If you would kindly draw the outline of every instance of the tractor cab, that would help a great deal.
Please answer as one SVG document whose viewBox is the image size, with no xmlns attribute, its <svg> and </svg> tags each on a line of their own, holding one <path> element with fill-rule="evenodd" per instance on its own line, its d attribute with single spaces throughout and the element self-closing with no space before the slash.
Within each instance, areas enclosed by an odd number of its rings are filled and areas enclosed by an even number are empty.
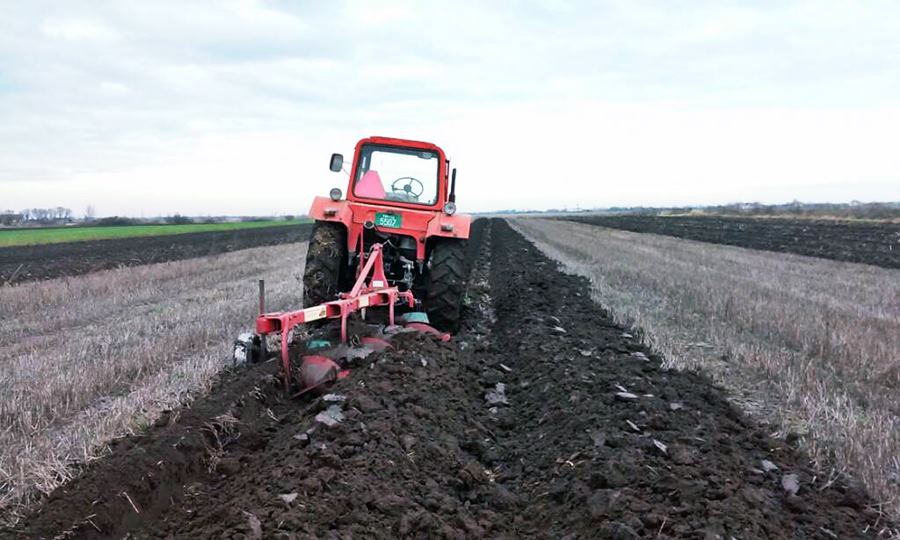
<svg viewBox="0 0 900 540">
<path fill-rule="evenodd" d="M 449 185 L 449 163 L 442 149 L 430 143 L 380 137 L 371 137 L 358 142 L 350 170 L 347 197 L 349 201 L 377 204 L 396 204 L 400 207 L 441 210 L 445 202 L 455 202 L 454 186 Z M 344 160 L 342 154 L 332 154 L 330 166 L 331 171 L 338 172 L 344 169 Z"/>
<path fill-rule="evenodd" d="M 455 188 L 456 170 L 452 170 L 443 150 L 432 143 L 384 137 L 368 137 L 357 142 L 351 166 L 347 170 L 342 154 L 332 154 L 329 169 L 334 172 L 345 171 L 349 176 L 346 195 L 338 188 L 332 189 L 328 197 L 316 197 L 308 215 L 316 221 L 310 242 L 304 279 L 305 305 L 312 305 L 330 301 L 354 280 L 368 251 L 375 244 L 381 245 L 385 275 L 389 283 L 402 291 L 412 291 L 438 325 L 452 330 L 458 321 L 465 245 L 469 235 L 471 216 L 456 214 Z M 449 283 L 449 289 L 436 282 Z"/>
<path fill-rule="evenodd" d="M 437 151 L 393 147 L 384 145 L 366 144 L 360 149 L 348 193 L 359 200 L 408 203 L 423 206 L 434 206 L 438 201 L 441 169 L 440 165 L 441 157 Z"/>
</svg>

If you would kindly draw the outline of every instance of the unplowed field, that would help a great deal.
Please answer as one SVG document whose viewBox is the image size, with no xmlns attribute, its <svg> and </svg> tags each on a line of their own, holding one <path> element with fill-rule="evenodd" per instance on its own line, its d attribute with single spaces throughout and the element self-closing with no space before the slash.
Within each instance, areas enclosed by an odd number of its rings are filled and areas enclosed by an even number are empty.
<svg viewBox="0 0 900 540">
<path fill-rule="evenodd" d="M 900 224 L 793 219 L 728 218 L 724 217 L 671 217 L 625 215 L 621 216 L 584 216 L 568 218 L 575 221 L 636 232 L 658 234 L 712 243 L 732 245 L 754 249 L 782 252 L 874 265 L 889 268 L 900 268 Z"/>
<path fill-rule="evenodd" d="M 591 301 L 586 279 L 567 275 L 502 220 L 480 220 L 474 229 L 473 270 L 463 329 L 449 344 L 407 333 L 394 339 L 394 350 L 369 356 L 329 390 L 334 395 L 289 399 L 274 381 L 275 364 L 268 363 L 227 374 L 209 397 L 161 419 L 147 434 L 118 441 L 109 457 L 88 465 L 82 476 L 49 496 L 41 509 L 5 537 L 66 535 L 77 538 L 137 537 L 290 538 L 502 537 L 583 538 L 871 538 L 886 525 L 861 491 L 811 470 L 805 456 L 744 417 L 701 375 L 660 370 L 660 359 Z M 330 428 L 314 418 L 328 407 L 340 408 L 343 418 Z"/>
<path fill-rule="evenodd" d="M 293 225 L 214 232 L 191 233 L 110 240 L 89 241 L 0 248 L 0 284 L 13 283 L 84 274 L 96 271 L 124 266 L 140 265 L 212 255 L 254 247 L 306 241 L 312 224 Z"/>
</svg>

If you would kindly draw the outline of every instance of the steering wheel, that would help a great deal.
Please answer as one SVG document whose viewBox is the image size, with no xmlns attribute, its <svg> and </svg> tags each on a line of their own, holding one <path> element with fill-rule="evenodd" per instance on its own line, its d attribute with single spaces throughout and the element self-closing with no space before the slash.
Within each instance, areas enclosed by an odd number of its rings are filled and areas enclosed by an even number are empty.
<svg viewBox="0 0 900 540">
<path fill-rule="evenodd" d="M 424 191 L 424 184 L 419 180 L 413 177 L 400 177 L 393 181 L 391 185 L 391 190 L 394 192 L 399 192 L 413 197 L 417 199 Z M 405 184 L 397 186 L 405 180 Z"/>
</svg>

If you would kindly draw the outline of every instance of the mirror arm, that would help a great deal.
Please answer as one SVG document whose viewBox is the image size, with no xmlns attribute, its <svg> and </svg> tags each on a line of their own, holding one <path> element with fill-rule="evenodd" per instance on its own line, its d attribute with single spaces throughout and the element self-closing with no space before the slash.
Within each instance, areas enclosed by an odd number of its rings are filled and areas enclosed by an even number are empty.
<svg viewBox="0 0 900 540">
<path fill-rule="evenodd" d="M 448 199 L 450 203 L 451 202 L 455 203 L 456 201 L 455 195 L 456 179 L 456 168 L 452 168 L 451 178 L 450 191 Z"/>
</svg>

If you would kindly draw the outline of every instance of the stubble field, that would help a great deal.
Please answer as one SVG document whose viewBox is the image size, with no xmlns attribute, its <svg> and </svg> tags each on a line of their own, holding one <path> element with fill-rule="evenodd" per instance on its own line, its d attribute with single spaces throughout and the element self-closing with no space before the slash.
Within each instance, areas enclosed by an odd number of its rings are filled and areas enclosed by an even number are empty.
<svg viewBox="0 0 900 540">
<path fill-rule="evenodd" d="M 352 373 L 329 390 L 345 399 L 323 396 L 290 399 L 276 382 L 273 362 L 221 375 L 207 396 L 150 420 L 154 425 L 115 442 L 106 455 L 86 465 L 79 475 L 47 496 L 5 532 L 5 536 L 134 537 L 432 537 L 673 538 L 694 537 L 889 537 L 892 525 L 880 506 L 856 484 L 810 460 L 795 439 L 772 437 L 772 428 L 745 414 L 706 375 L 667 368 L 668 360 L 591 299 L 590 281 L 567 274 L 503 220 L 479 220 L 474 228 L 470 283 L 463 330 L 448 344 L 409 334 L 394 341 L 394 349 L 354 362 Z M 282 272 L 284 285 L 294 279 L 277 247 L 233 280 L 236 290 L 256 276 L 277 282 L 271 273 Z M 209 356 L 221 359 L 236 328 L 223 324 L 197 342 L 211 347 Z M 344 418 L 330 427 L 316 420 L 317 413 L 337 405 Z M 180 363 L 160 364 L 159 373 L 172 373 Z M 245 329 L 252 320 L 252 308 L 243 309 Z M 226 318 L 239 327 L 237 310 Z M 217 314 L 197 312 L 202 322 Z M 218 287 L 204 287 L 214 298 Z M 143 337 L 164 335 L 156 329 Z"/>
<path fill-rule="evenodd" d="M 71 478 L 78 466 L 103 456 L 105 443 L 115 437 L 139 432 L 153 422 L 163 410 L 171 409 L 203 392 L 228 359 L 235 336 L 246 329 L 256 310 L 256 276 L 267 276 L 273 310 L 295 305 L 301 297 L 305 243 L 249 249 L 223 255 L 98 272 L 76 277 L 28 283 L 12 287 L 0 287 L 0 347 L 4 352 L 0 369 L 0 510 L 12 512 Z"/>
<path fill-rule="evenodd" d="M 900 268 L 900 223 L 893 223 L 857 220 L 798 219 L 785 217 L 765 218 L 758 217 L 674 216 L 619 215 L 615 216 L 598 216 L 567 217 L 577 222 L 636 232 L 663 235 L 710 243 L 731 245 L 753 249 L 788 253 L 861 263 L 888 268 Z"/>
</svg>

